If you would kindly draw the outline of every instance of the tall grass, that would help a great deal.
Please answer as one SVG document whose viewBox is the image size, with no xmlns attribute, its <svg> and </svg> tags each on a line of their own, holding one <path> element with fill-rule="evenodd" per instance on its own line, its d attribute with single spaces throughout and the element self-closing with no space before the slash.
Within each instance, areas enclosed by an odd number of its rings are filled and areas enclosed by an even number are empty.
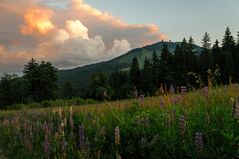
<svg viewBox="0 0 239 159">
<path fill-rule="evenodd" d="M 100 158 L 106 159 L 123 158 L 127 159 L 144 158 L 156 159 L 161 158 L 235 158 L 239 157 L 239 106 L 236 99 L 239 95 L 239 86 L 235 84 L 224 87 L 219 87 L 209 90 L 208 94 L 200 90 L 183 94 L 166 94 L 161 96 L 145 98 L 139 102 L 135 100 L 128 100 L 80 106 L 68 106 L 42 109 L 38 109 L 15 111 L 4 111 L 0 112 L 0 147 L 7 158 L 40 158 L 58 158 L 62 159 L 75 158 L 91 158 L 95 159 Z"/>
</svg>

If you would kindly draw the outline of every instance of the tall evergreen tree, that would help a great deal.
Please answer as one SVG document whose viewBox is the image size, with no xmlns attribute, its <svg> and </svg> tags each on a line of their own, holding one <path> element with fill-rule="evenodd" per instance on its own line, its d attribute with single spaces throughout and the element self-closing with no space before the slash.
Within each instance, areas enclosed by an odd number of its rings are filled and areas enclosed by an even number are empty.
<svg viewBox="0 0 239 159">
<path fill-rule="evenodd" d="M 138 61 L 137 58 L 138 57 L 134 57 L 132 61 L 131 67 L 130 70 L 130 81 L 132 86 L 135 87 L 136 87 L 137 90 L 140 90 L 141 80 L 141 74 Z"/>
<path fill-rule="evenodd" d="M 186 70 L 184 68 L 184 59 L 183 55 L 184 57 L 181 47 L 178 45 L 177 44 L 173 58 L 173 62 L 174 64 L 172 68 L 173 68 L 174 75 L 173 73 L 174 83 L 178 86 L 186 85 L 185 84 L 185 73 L 182 71 Z"/>
<path fill-rule="evenodd" d="M 160 79 L 162 84 L 166 84 L 168 88 L 169 86 L 173 81 L 173 76 L 172 59 L 172 54 L 169 52 L 167 44 L 165 43 L 163 46 L 162 50 L 161 51 L 160 68 L 160 75 L 161 79 Z"/>
<path fill-rule="evenodd" d="M 160 87 L 159 78 L 159 68 L 160 70 L 159 65 L 160 61 L 156 53 L 156 51 L 154 51 L 152 57 L 152 80 L 154 87 L 155 90 L 159 88 Z"/>
<path fill-rule="evenodd" d="M 222 65 L 223 59 L 222 60 L 221 50 L 219 45 L 219 41 L 217 40 L 216 40 L 212 48 L 211 53 L 212 51 L 213 61 L 213 69 L 214 71 L 217 67 L 221 70 L 222 69 Z"/>
<path fill-rule="evenodd" d="M 203 37 L 202 42 L 203 49 L 201 53 L 199 62 L 200 74 L 202 78 L 204 84 L 206 84 L 208 80 L 207 81 L 208 77 L 208 73 L 207 75 L 209 69 L 212 69 L 212 56 L 210 51 L 211 47 L 210 38 L 209 34 L 206 32 Z"/>
<path fill-rule="evenodd" d="M 142 87 L 144 91 L 144 93 L 152 95 L 153 91 L 152 73 L 152 65 L 147 57 L 145 59 L 143 68 L 142 73 Z"/>
<path fill-rule="evenodd" d="M 237 41 L 235 55 L 235 68 L 236 78 L 236 82 L 239 82 L 239 31 L 237 34 Z"/>
<path fill-rule="evenodd" d="M 40 101 L 54 98 L 54 92 L 57 86 L 57 69 L 54 67 L 53 67 L 51 63 L 42 61 L 39 65 L 34 59 L 32 59 L 27 63 L 29 64 L 25 65 L 23 73 L 24 73 L 24 76 L 23 77 L 29 82 L 30 86 L 30 94 L 33 98 L 34 101 Z"/>
<path fill-rule="evenodd" d="M 192 37 L 191 36 L 188 42 L 186 53 L 186 58 L 185 56 L 186 60 L 185 62 L 186 64 L 186 72 L 195 72 L 196 70 L 197 60 L 196 56 L 196 52 L 194 50 L 194 41 Z"/>
<path fill-rule="evenodd" d="M 222 79 L 224 83 L 225 84 L 226 84 L 231 81 L 229 81 L 231 78 L 233 82 L 235 79 L 235 42 L 230 30 L 228 26 L 225 32 L 224 37 L 222 41 L 222 53 L 224 61 L 223 63 L 222 70 Z"/>
</svg>

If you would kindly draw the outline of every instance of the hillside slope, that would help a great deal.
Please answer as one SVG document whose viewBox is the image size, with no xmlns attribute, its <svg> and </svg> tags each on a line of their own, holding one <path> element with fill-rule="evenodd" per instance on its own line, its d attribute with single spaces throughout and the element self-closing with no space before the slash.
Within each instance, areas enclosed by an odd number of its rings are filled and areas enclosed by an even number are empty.
<svg viewBox="0 0 239 159">
<path fill-rule="evenodd" d="M 102 62 L 72 69 L 66 70 L 59 70 L 58 74 L 59 84 L 60 85 L 61 85 L 66 81 L 71 81 L 74 86 L 74 88 L 79 89 L 86 88 L 89 86 L 90 82 L 91 75 L 98 72 L 103 72 L 110 73 L 117 67 L 120 69 L 125 70 L 129 69 L 133 57 L 137 57 L 140 65 L 142 68 L 145 57 L 147 57 L 151 58 L 154 51 L 156 51 L 157 55 L 160 56 L 162 48 L 164 43 L 167 43 L 170 52 L 174 52 L 175 49 L 177 45 L 180 45 L 180 42 L 159 42 L 154 44 L 145 46 L 145 47 L 133 49 L 127 53 L 116 58 L 108 61 Z M 195 45 L 195 51 L 200 52 L 201 50 L 200 46 Z"/>
</svg>

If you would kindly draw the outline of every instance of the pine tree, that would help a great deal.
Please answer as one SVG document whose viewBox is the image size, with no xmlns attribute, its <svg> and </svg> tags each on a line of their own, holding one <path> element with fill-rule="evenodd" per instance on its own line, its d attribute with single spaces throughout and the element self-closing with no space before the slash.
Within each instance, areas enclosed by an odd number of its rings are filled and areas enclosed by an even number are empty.
<svg viewBox="0 0 239 159">
<path fill-rule="evenodd" d="M 235 42 L 230 30 L 229 27 L 227 27 L 224 37 L 222 41 L 222 53 L 224 61 L 223 64 L 222 69 L 222 79 L 224 84 L 228 84 L 230 81 L 231 78 L 233 82 L 235 79 L 235 46 Z"/>
<path fill-rule="evenodd" d="M 142 73 L 142 79 L 143 89 L 146 94 L 148 94 L 152 95 L 153 91 L 152 73 L 152 65 L 148 59 L 147 56 L 145 59 L 143 68 Z"/>
<path fill-rule="evenodd" d="M 159 88 L 160 87 L 159 82 L 159 62 L 160 62 L 158 57 L 156 53 L 156 51 L 154 51 L 152 57 L 152 80 L 154 87 L 155 90 Z"/>
<path fill-rule="evenodd" d="M 140 90 L 141 80 L 141 75 L 139 65 L 137 58 L 138 57 L 134 57 L 132 61 L 130 72 L 130 79 L 131 85 L 132 85 L 134 89 L 135 86 L 137 90 Z"/>
<path fill-rule="evenodd" d="M 222 67 L 222 64 L 223 60 L 222 62 L 223 58 L 222 60 L 221 50 L 219 46 L 219 41 L 217 40 L 216 39 L 215 43 L 212 48 L 211 53 L 212 51 L 213 61 L 213 70 L 214 70 L 218 67 L 221 71 Z"/>
<path fill-rule="evenodd" d="M 196 81 L 195 76 L 197 72 L 197 66 L 198 62 L 197 58 L 196 53 L 194 50 L 194 41 L 192 37 L 190 37 L 188 42 L 187 47 L 185 54 L 185 77 L 186 77 L 185 79 L 187 83 L 190 87 L 196 87 Z"/>
<path fill-rule="evenodd" d="M 235 68 L 236 78 L 236 82 L 239 82 L 239 33 L 238 31 L 237 37 L 237 41 L 235 55 Z"/>
<path fill-rule="evenodd" d="M 174 75 L 173 73 L 174 83 L 178 86 L 186 85 L 185 84 L 185 72 L 182 71 L 186 70 L 184 68 L 184 59 L 183 55 L 184 57 L 181 47 L 178 45 L 177 44 L 173 58 L 173 64 L 174 62 L 173 69 Z"/>
<path fill-rule="evenodd" d="M 173 73 L 172 60 L 172 56 L 168 49 L 168 48 L 167 44 L 164 44 L 162 49 L 161 51 L 160 68 L 160 75 L 161 79 L 160 79 L 162 84 L 166 84 L 167 87 L 169 87 L 169 86 L 173 81 Z"/>
<path fill-rule="evenodd" d="M 202 42 L 203 49 L 201 53 L 199 62 L 200 74 L 202 78 L 204 84 L 206 84 L 208 80 L 208 70 L 211 69 L 212 69 L 212 56 L 210 51 L 211 47 L 210 38 L 209 33 L 208 35 L 207 31 L 203 37 Z"/>
<path fill-rule="evenodd" d="M 192 37 L 191 36 L 188 42 L 186 53 L 186 68 L 187 72 L 196 72 L 196 67 L 197 63 L 196 52 L 194 50 L 194 41 Z"/>
</svg>

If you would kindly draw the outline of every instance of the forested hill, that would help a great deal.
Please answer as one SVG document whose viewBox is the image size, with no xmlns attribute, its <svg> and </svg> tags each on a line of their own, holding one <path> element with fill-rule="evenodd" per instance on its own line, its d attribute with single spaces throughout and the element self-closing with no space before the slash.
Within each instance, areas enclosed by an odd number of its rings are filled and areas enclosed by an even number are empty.
<svg viewBox="0 0 239 159">
<path fill-rule="evenodd" d="M 145 58 L 146 57 L 151 58 L 154 51 L 156 52 L 159 57 L 164 44 L 167 44 L 168 46 L 169 51 L 173 53 L 176 48 L 176 46 L 181 44 L 181 42 L 159 42 L 154 44 L 145 46 L 146 47 L 138 48 L 134 49 L 123 55 L 109 61 L 102 62 L 85 66 L 67 70 L 60 70 L 58 73 L 59 84 L 62 85 L 65 81 L 69 81 L 73 84 L 75 89 L 87 88 L 90 84 L 90 79 L 92 74 L 100 72 L 111 73 L 116 67 L 122 70 L 128 70 L 132 61 L 133 57 L 137 57 L 140 65 L 142 68 Z M 195 52 L 199 53 L 201 51 L 201 47 L 195 45 Z"/>
</svg>

